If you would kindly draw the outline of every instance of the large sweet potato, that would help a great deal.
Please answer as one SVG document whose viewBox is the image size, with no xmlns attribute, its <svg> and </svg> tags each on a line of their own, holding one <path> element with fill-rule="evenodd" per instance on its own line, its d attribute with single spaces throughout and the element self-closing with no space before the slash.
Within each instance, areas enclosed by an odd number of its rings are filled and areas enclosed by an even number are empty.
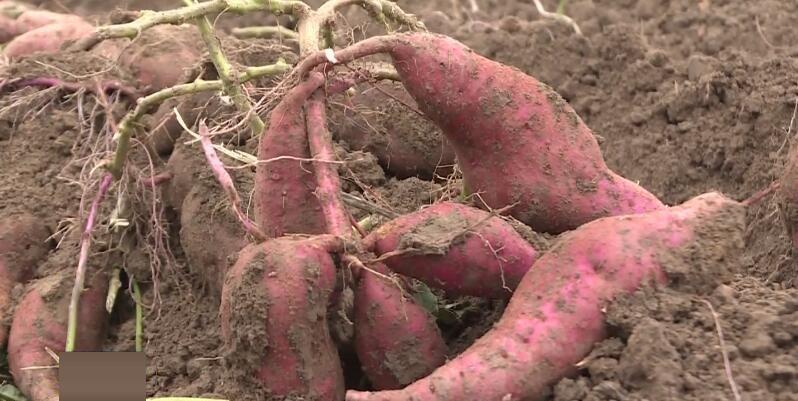
<svg viewBox="0 0 798 401">
<path fill-rule="evenodd" d="M 717 285 L 720 277 L 729 278 L 731 266 L 739 261 L 743 245 L 745 207 L 716 193 L 709 193 L 667 210 L 629 216 L 608 217 L 589 223 L 566 235 L 536 263 L 523 279 L 501 318 L 489 332 L 456 358 L 428 376 L 401 390 L 369 393 L 352 391 L 347 394 L 347 401 L 468 401 L 539 400 L 545 397 L 550 386 L 565 376 L 575 373 L 576 366 L 606 334 L 603 308 L 616 297 L 634 291 L 644 284 L 685 283 L 707 292 Z"/>
<path fill-rule="evenodd" d="M 73 269 L 65 269 L 34 283 L 21 300 L 15 312 L 8 343 L 8 356 L 9 366 L 16 385 L 31 401 L 58 401 L 58 368 L 47 368 L 57 364 L 47 351 L 48 348 L 57 354 L 64 351 L 66 341 L 68 308 L 74 275 Z M 76 340 L 76 351 L 99 351 L 104 337 L 107 324 L 107 315 L 105 307 L 108 279 L 107 275 L 97 272 L 87 277 L 88 286 L 82 293 L 79 314 L 79 325 Z"/>
<path fill-rule="evenodd" d="M 50 250 L 47 242 L 50 232 L 41 220 L 29 214 L 21 214 L 4 217 L 0 221 L 0 347 L 5 346 L 8 330 L 6 323 L 10 322 L 11 296 L 14 286 L 19 283 L 24 283 L 31 279 L 35 273 L 38 262 L 44 258 Z"/>
<path fill-rule="evenodd" d="M 73 18 L 66 18 L 60 21 L 47 24 L 25 32 L 14 38 L 4 47 L 2 51 L 5 56 L 12 58 L 16 58 L 38 53 L 55 53 L 61 50 L 61 47 L 67 42 L 76 40 L 84 37 L 91 33 L 94 29 L 93 25 L 82 19 L 77 17 Z"/>
<path fill-rule="evenodd" d="M 367 55 L 384 52 L 390 55 L 406 89 L 418 104 L 422 112 L 437 124 L 453 146 L 469 192 L 478 194 L 487 206 L 496 209 L 512 205 L 511 214 L 537 231 L 557 233 L 572 229 L 599 217 L 647 212 L 665 207 L 656 197 L 638 185 L 609 170 L 603 158 L 595 136 L 565 100 L 551 88 L 529 75 L 479 55 L 458 41 L 442 35 L 426 33 L 404 34 L 369 38 L 336 53 L 336 61 L 342 63 Z M 316 65 L 328 62 L 327 54 L 319 53 L 305 59 L 296 71 L 303 75 Z"/>
<path fill-rule="evenodd" d="M 383 257 L 386 265 L 395 272 L 418 279 L 430 286 L 442 289 L 451 295 L 499 298 L 509 298 L 525 274 L 540 256 L 539 252 L 513 229 L 512 225 L 489 213 L 466 205 L 449 202 L 442 202 L 390 221 L 369 234 L 364 240 L 364 245 L 370 250 Z"/>
<path fill-rule="evenodd" d="M 355 348 L 365 373 L 374 388 L 380 390 L 399 389 L 425 376 L 444 363 L 446 359 L 447 347 L 433 318 L 428 312 L 403 290 L 401 278 L 394 278 L 395 282 L 387 278 L 392 274 L 383 264 L 375 264 L 370 267 L 376 272 L 361 271 L 355 294 Z"/>
<path fill-rule="evenodd" d="M 330 295 L 335 285 L 335 265 L 329 253 L 341 251 L 343 244 L 334 237 L 320 236 L 308 238 L 282 237 L 246 247 L 240 252 L 238 260 L 228 273 L 223 291 L 221 309 L 222 333 L 227 350 L 230 380 L 250 395 L 259 390 L 264 393 L 262 399 L 301 399 L 309 401 L 334 401 L 344 399 L 344 380 L 340 361 L 327 325 L 327 309 Z"/>
</svg>

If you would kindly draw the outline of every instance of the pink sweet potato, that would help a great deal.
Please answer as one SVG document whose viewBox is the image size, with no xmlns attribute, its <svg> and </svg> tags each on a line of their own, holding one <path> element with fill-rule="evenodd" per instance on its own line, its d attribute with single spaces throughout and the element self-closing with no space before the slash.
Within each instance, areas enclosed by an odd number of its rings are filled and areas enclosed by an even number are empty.
<svg viewBox="0 0 798 401">
<path fill-rule="evenodd" d="M 745 207 L 714 192 L 695 198 L 679 206 L 651 213 L 604 218 L 587 224 L 561 238 L 557 244 L 532 267 L 520 284 L 501 318 L 490 331 L 460 355 L 428 376 L 401 390 L 368 393 L 352 391 L 347 394 L 347 401 L 494 401 L 513 400 L 530 401 L 544 398 L 551 386 L 565 376 L 575 373 L 575 365 L 589 353 L 594 344 L 606 336 L 606 328 L 602 309 L 616 297 L 636 290 L 642 285 L 672 283 L 694 286 L 697 291 L 709 291 L 719 283 L 718 277 L 729 278 L 730 270 L 742 254 Z"/>
<path fill-rule="evenodd" d="M 65 348 L 67 325 L 67 316 L 74 273 L 72 269 L 66 269 L 34 283 L 21 300 L 15 313 L 8 342 L 8 356 L 9 366 L 16 385 L 31 401 L 51 401 L 58 400 L 58 369 L 46 367 L 57 365 L 45 348 L 61 354 Z M 95 274 L 87 278 L 87 289 L 82 293 L 79 315 L 79 327 L 76 340 L 76 351 L 99 351 L 104 337 L 107 324 L 107 314 L 105 308 L 108 278 L 105 274 Z"/>
<path fill-rule="evenodd" d="M 453 146 L 469 192 L 478 193 L 487 205 L 496 209 L 512 205 L 511 214 L 538 232 L 560 233 L 601 217 L 645 212 L 664 208 L 663 204 L 654 196 L 638 185 L 618 175 L 607 167 L 593 133 L 562 97 L 551 88 L 518 70 L 480 56 L 459 42 L 446 36 L 427 33 L 404 34 L 369 38 L 336 53 L 336 60 L 342 63 L 367 55 L 384 52 L 390 55 L 406 89 L 419 105 L 421 111 L 440 127 Z M 317 64 L 328 62 L 323 52 L 304 59 L 297 71 L 303 75 Z"/>
<path fill-rule="evenodd" d="M 379 255 L 383 255 L 385 264 L 392 270 L 403 275 L 415 278 L 430 286 L 442 289 L 451 295 L 499 298 L 509 298 L 527 271 L 540 256 L 539 252 L 515 231 L 509 223 L 485 211 L 457 203 L 442 202 L 390 221 L 369 234 L 364 240 L 364 246 Z"/>
<path fill-rule="evenodd" d="M 325 222 L 321 207 L 315 194 L 316 180 L 312 170 L 312 163 L 295 159 L 310 159 L 310 152 L 305 119 L 302 109 L 305 102 L 316 89 L 323 84 L 323 80 L 318 78 L 308 80 L 288 93 L 271 112 L 268 128 L 260 140 L 258 154 L 259 163 L 256 169 L 254 201 L 256 222 L 267 235 L 277 237 L 287 234 L 318 234 L 326 232 Z M 283 159 L 264 162 L 275 158 Z"/>
<path fill-rule="evenodd" d="M 118 61 L 120 65 L 128 69 L 134 74 L 145 93 L 150 93 L 185 82 L 188 74 L 200 61 L 203 50 L 202 42 L 196 27 L 189 25 L 158 25 L 144 31 L 133 41 L 126 39 L 120 39 L 104 41 L 93 48 L 92 52 L 114 61 Z"/>
<path fill-rule="evenodd" d="M 777 203 L 781 217 L 794 250 L 798 250 L 798 146 L 795 146 L 790 152 L 786 166 L 779 181 L 779 187 L 776 192 L 776 197 Z"/>
<path fill-rule="evenodd" d="M 240 252 L 238 260 L 228 273 L 223 291 L 221 309 L 222 333 L 227 351 L 226 359 L 233 368 L 228 374 L 232 374 L 231 381 L 251 395 L 258 389 L 265 393 L 257 399 L 296 399 L 324 401 L 343 400 L 344 382 L 340 361 L 327 325 L 327 309 L 330 295 L 335 285 L 335 265 L 330 253 L 340 251 L 343 245 L 336 237 L 325 236 L 306 238 L 283 237 L 248 246 Z M 236 394 L 230 394 L 232 400 Z"/>
<path fill-rule="evenodd" d="M 48 254 L 49 248 L 47 242 L 50 232 L 41 220 L 29 214 L 21 214 L 0 218 L 0 325 L 0 348 L 6 344 L 8 329 L 6 325 L 6 321 L 10 322 L 11 300 L 12 290 L 17 283 L 24 283 L 31 279 L 36 270 L 38 262 Z"/>
<path fill-rule="evenodd" d="M 91 33 L 94 29 L 93 25 L 79 18 L 70 18 L 42 26 L 28 31 L 16 37 L 7 44 L 3 49 L 3 54 L 8 57 L 15 58 L 29 55 L 37 53 L 55 53 L 61 50 L 62 45 L 67 42 L 76 40 L 84 37 Z"/>
<path fill-rule="evenodd" d="M 391 273 L 383 264 L 375 264 L 370 267 L 383 277 L 368 271 L 361 271 L 355 294 L 355 348 L 365 373 L 374 388 L 380 390 L 399 389 L 425 376 L 444 363 L 446 359 L 447 347 L 433 318 L 425 309 L 411 298 L 404 295 L 409 294 L 397 285 L 402 285 L 401 278 L 396 277 L 397 282 L 388 279 Z"/>
</svg>

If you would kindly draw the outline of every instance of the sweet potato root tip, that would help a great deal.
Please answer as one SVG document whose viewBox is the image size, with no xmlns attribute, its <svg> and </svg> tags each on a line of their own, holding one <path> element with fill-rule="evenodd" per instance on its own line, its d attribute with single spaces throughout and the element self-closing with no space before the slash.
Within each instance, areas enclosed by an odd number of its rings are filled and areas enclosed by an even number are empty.
<svg viewBox="0 0 798 401">
<path fill-rule="evenodd" d="M 432 316 L 403 291 L 401 281 L 393 282 L 383 277 L 368 271 L 361 271 L 355 294 L 355 348 L 366 375 L 374 388 L 380 390 L 399 389 L 427 375 L 446 361 L 447 347 Z M 383 276 L 390 276 L 390 272 L 384 265 L 376 264 L 370 267 Z"/>
<path fill-rule="evenodd" d="M 383 255 L 384 263 L 393 271 L 419 280 L 430 286 L 442 289 L 451 295 L 497 298 L 509 298 L 522 278 L 540 256 L 539 251 L 518 234 L 510 224 L 497 216 L 493 216 L 488 212 L 464 205 L 450 202 L 442 202 L 390 221 L 373 232 L 364 239 L 364 245 L 378 255 Z"/>
<path fill-rule="evenodd" d="M 460 355 L 428 376 L 401 390 L 377 392 L 348 392 L 347 401 L 460 401 L 469 400 L 500 401 L 508 399 L 530 401 L 542 399 L 557 381 L 575 372 L 575 365 L 589 353 L 594 344 L 604 338 L 606 331 L 602 308 L 616 297 L 652 283 L 691 286 L 697 283 L 695 291 L 710 291 L 722 281 L 717 276 L 728 277 L 743 248 L 745 207 L 716 193 L 710 193 L 695 198 L 679 206 L 651 213 L 603 218 L 587 224 L 567 234 L 533 266 L 524 277 L 501 318 L 490 331 Z"/>
</svg>

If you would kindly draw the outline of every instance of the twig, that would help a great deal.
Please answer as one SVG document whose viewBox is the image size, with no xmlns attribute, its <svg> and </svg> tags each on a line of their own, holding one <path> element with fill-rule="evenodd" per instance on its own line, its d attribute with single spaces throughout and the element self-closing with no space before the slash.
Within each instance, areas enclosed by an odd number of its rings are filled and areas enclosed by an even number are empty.
<svg viewBox="0 0 798 401">
<path fill-rule="evenodd" d="M 741 396 L 736 383 L 733 377 L 731 366 L 725 344 L 723 332 L 720 324 L 718 315 L 710 302 L 704 299 L 702 300 L 708 307 L 713 317 L 716 328 L 724 364 L 725 372 L 733 394 L 735 401 L 741 401 Z"/>
<path fill-rule="evenodd" d="M 92 233 L 99 206 L 107 194 L 113 182 L 113 177 L 109 172 L 103 176 L 96 196 L 92 203 L 81 240 L 80 252 L 75 282 L 72 291 L 68 314 L 68 320 L 67 337 L 65 349 L 66 352 L 73 352 L 75 348 L 75 344 L 79 311 L 80 297 L 84 287 L 89 252 L 91 247 Z"/>
<path fill-rule="evenodd" d="M 292 30 L 282 26 L 264 26 L 260 27 L 233 28 L 232 35 L 240 39 L 263 38 L 275 38 L 294 41 L 298 41 L 299 37 L 298 33 Z"/>
<path fill-rule="evenodd" d="M 755 15 L 755 23 L 757 31 L 763 41 L 766 45 L 772 49 L 779 49 L 783 47 L 773 45 L 766 37 L 759 21 L 758 15 Z"/>
<path fill-rule="evenodd" d="M 134 300 L 136 304 L 135 309 L 135 315 L 136 319 L 135 324 L 135 348 L 136 352 L 143 352 L 143 309 L 142 305 L 141 292 L 137 281 L 133 277 L 131 280 L 131 285 L 133 290 L 133 294 Z"/>
<path fill-rule="evenodd" d="M 373 214 L 378 214 L 391 219 L 399 217 L 401 214 L 386 209 L 366 200 L 351 194 L 342 191 L 341 195 L 344 202 L 350 206 L 354 207 Z"/>
<path fill-rule="evenodd" d="M 268 238 L 253 221 L 248 218 L 241 210 L 241 200 L 231 176 L 227 172 L 224 165 L 216 153 L 209 136 L 209 131 L 207 125 L 201 120 L 199 128 L 200 139 L 203 151 L 208 162 L 217 180 L 228 197 L 234 212 L 244 227 L 246 231 L 259 241 L 264 241 Z"/>
<path fill-rule="evenodd" d="M 542 4 L 539 0 L 533 0 L 538 12 L 540 13 L 542 17 L 551 19 L 555 20 L 571 25 L 574 30 L 577 34 L 581 36 L 583 35 L 578 25 L 573 19 L 568 16 L 563 14 L 553 13 L 546 11 Z"/>
</svg>

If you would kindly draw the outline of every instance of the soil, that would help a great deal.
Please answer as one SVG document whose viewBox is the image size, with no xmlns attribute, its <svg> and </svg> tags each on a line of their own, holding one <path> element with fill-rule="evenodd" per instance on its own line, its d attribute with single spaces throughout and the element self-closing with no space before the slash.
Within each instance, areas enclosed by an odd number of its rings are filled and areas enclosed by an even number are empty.
<svg viewBox="0 0 798 401">
<path fill-rule="evenodd" d="M 798 2 L 777 0 L 672 0 L 569 1 L 564 11 L 577 22 L 585 36 L 577 35 L 569 25 L 541 18 L 530 1 L 475 0 L 481 11 L 472 12 L 469 1 L 403 1 L 398 4 L 422 17 L 429 29 L 453 36 L 484 55 L 533 75 L 559 92 L 596 133 L 609 166 L 672 205 L 714 189 L 741 201 L 779 179 L 795 136 L 798 89 Z M 606 311 L 611 333 L 580 365 L 579 375 L 560 381 L 549 400 L 733 400 L 733 385 L 745 401 L 798 399 L 798 266 L 775 201 L 769 196 L 748 209 L 744 256 L 739 258 L 737 275 L 705 292 L 645 289 L 613 303 Z M 125 251 L 123 283 L 104 350 L 134 350 L 134 305 L 127 288 L 131 276 L 142 283 L 146 308 L 144 327 L 145 351 L 148 357 L 147 396 L 226 397 L 224 350 L 220 336 L 218 277 L 208 276 L 207 248 L 213 247 L 214 264 L 233 260 L 219 246 L 220 224 L 233 234 L 223 236 L 231 250 L 244 237 L 207 168 L 196 158 L 174 171 L 176 184 L 151 191 L 145 179 L 166 169 L 170 155 L 200 150 L 183 136 L 174 147 L 169 139 L 149 155 L 137 144 L 123 185 L 114 186 L 100 211 L 95 241 L 96 258 L 121 250 Z M 40 278 L 74 266 L 62 255 L 75 255 L 76 239 L 100 177 L 96 167 L 111 151 L 109 115 L 117 122 L 131 106 L 126 99 L 109 96 L 97 100 L 88 85 L 76 94 L 58 89 L 6 88 L 0 98 L 0 216 L 28 213 L 42 219 L 60 247 L 39 270 Z M 457 174 L 431 181 L 394 171 L 368 147 L 344 142 L 338 145 L 345 190 L 397 213 L 407 213 L 439 200 L 458 199 Z M 447 312 L 438 319 L 454 356 L 465 349 L 500 317 L 505 304 L 480 299 L 439 299 Z M 41 74 L 66 80 L 86 75 L 128 82 L 132 73 L 68 53 L 4 64 L 1 78 L 29 78 Z M 71 10 L 103 22 L 115 8 L 167 9 L 182 3 L 150 0 L 108 1 L 54 0 L 36 2 L 55 11 Z M 437 141 L 439 137 L 406 110 L 388 104 L 374 107 L 397 116 L 376 123 L 413 134 L 413 141 Z M 240 49 L 236 62 L 255 65 L 287 52 L 283 45 L 250 45 L 225 39 L 226 49 Z M 180 220 L 185 194 L 206 207 L 192 234 Z M 110 227 L 113 210 L 128 215 L 133 230 L 126 237 Z M 246 205 L 251 188 L 251 167 L 233 173 Z M 233 149 L 254 152 L 254 141 L 238 142 L 233 131 L 218 141 Z M 225 17 L 220 27 L 264 22 L 254 17 Z M 214 115 L 208 115 L 214 122 L 228 118 L 231 110 L 212 98 Z M 356 366 L 346 366 L 347 380 L 366 390 Z M 347 13 L 340 26 L 364 21 L 362 11 Z M 558 0 L 545 0 L 543 5 L 554 11 Z M 360 31 L 381 32 L 375 23 Z M 362 211 L 351 209 L 357 219 L 367 216 Z M 725 372 L 724 353 L 728 357 L 730 373 Z"/>
</svg>

